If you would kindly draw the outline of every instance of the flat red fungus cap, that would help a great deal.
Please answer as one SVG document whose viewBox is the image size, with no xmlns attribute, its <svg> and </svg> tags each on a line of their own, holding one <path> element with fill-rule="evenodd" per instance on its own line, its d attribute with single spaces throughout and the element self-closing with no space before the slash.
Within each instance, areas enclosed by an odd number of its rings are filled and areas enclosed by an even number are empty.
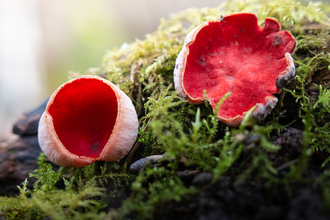
<svg viewBox="0 0 330 220">
<path fill-rule="evenodd" d="M 230 126 L 239 126 L 244 116 L 252 107 L 257 106 L 252 113 L 253 117 L 259 120 L 264 119 L 275 106 L 277 102 L 277 98 L 272 95 L 280 92 L 283 87 L 294 77 L 295 71 L 295 67 L 291 55 L 294 51 L 296 47 L 296 41 L 289 31 L 280 31 L 280 25 L 275 18 L 265 18 L 264 27 L 258 26 L 256 15 L 251 13 L 236 13 L 224 17 L 222 20 L 205 22 L 198 26 L 187 35 L 182 49 L 177 58 L 174 74 L 175 87 L 181 97 L 188 99 L 189 102 L 197 104 L 203 102 L 205 98 L 204 91 L 206 91 L 207 98 L 214 110 L 219 100 L 227 93 L 230 92 L 230 96 L 223 102 L 218 112 L 218 118 L 222 121 Z"/>
<path fill-rule="evenodd" d="M 90 164 L 97 160 L 108 161 L 116 161 L 123 158 L 129 151 L 136 140 L 138 129 L 138 121 L 135 109 L 129 97 L 116 86 L 110 82 L 100 77 L 94 76 L 83 76 L 83 77 L 71 80 L 65 83 L 61 86 L 53 93 L 41 118 L 39 124 L 38 136 L 40 147 L 48 158 L 55 163 L 61 166 L 69 167 L 78 167 Z"/>
</svg>

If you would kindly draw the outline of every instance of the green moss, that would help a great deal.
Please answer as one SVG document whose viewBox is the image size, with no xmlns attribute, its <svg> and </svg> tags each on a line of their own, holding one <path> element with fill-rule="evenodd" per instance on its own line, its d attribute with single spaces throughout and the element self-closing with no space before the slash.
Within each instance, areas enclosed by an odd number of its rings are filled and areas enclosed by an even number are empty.
<svg viewBox="0 0 330 220">
<path fill-rule="evenodd" d="M 218 181 L 223 176 L 231 176 L 237 185 L 246 182 L 265 185 L 272 195 L 284 187 L 288 196 L 292 195 L 297 186 L 314 186 L 322 190 L 325 208 L 330 206 L 329 164 L 330 158 L 330 123 L 323 118 L 330 117 L 330 90 L 328 81 L 324 80 L 330 73 L 330 42 L 329 19 L 325 14 L 330 12 L 329 5 L 312 2 L 307 5 L 294 0 L 252 0 L 228 2 L 216 8 L 189 9 L 170 16 L 169 20 L 162 20 L 158 30 L 146 36 L 146 40 L 139 40 L 107 52 L 103 59 L 101 70 L 102 75 L 119 86 L 134 101 L 140 120 L 139 139 L 140 147 L 144 147 L 144 156 L 166 153 L 164 159 L 159 162 L 160 166 L 145 167 L 137 175 L 126 172 L 127 164 L 98 162 L 83 168 L 70 169 L 62 168 L 54 172 L 50 164 L 44 162 L 44 156 L 40 156 L 39 167 L 31 176 L 37 179 L 33 191 L 26 188 L 27 180 L 19 189 L 20 195 L 16 197 L 0 197 L 0 212 L 8 219 L 42 219 L 50 215 L 52 219 L 119 219 L 125 218 L 152 219 L 156 212 L 170 206 L 172 202 L 187 201 L 203 189 L 184 183 L 177 173 L 184 171 L 198 171 L 213 174 L 211 184 Z M 181 99 L 173 87 L 173 71 L 176 57 L 181 49 L 186 34 L 203 21 L 220 19 L 222 15 L 239 11 L 248 11 L 257 13 L 261 25 L 267 15 L 276 17 L 283 26 L 297 36 L 298 48 L 293 56 L 296 66 L 296 77 L 278 97 L 279 103 L 269 116 L 262 122 L 256 123 L 247 115 L 238 129 L 231 129 L 219 121 L 209 104 L 192 105 Z M 291 169 L 282 175 L 279 168 L 274 165 L 273 157 L 280 156 L 280 147 L 276 145 L 274 139 L 293 125 L 303 130 L 303 143 L 298 157 L 292 161 L 283 161 Z M 310 178 L 305 178 L 308 170 L 310 157 L 315 151 L 325 155 L 323 162 L 319 167 L 321 174 Z M 297 111 L 292 120 L 289 114 L 286 100 L 291 98 L 294 102 Z M 124 199 L 122 207 L 109 211 L 109 202 L 115 199 Z M 308 21 L 316 21 L 324 25 L 309 29 L 303 28 Z M 109 183 L 114 187 L 110 190 L 104 190 Z M 92 69 L 88 72 L 95 74 L 99 71 Z M 182 158 L 186 160 L 183 165 Z"/>
</svg>

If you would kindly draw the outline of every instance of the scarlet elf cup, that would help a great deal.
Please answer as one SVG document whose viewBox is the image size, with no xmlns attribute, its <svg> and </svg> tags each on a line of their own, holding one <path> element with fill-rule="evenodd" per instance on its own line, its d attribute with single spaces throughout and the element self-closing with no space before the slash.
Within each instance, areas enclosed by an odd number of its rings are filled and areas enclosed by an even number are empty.
<svg viewBox="0 0 330 220">
<path fill-rule="evenodd" d="M 181 97 L 185 98 L 191 103 L 198 104 L 203 102 L 205 98 L 204 91 L 206 91 L 207 99 L 214 109 L 219 101 L 225 94 L 230 92 L 230 96 L 223 102 L 218 111 L 218 118 L 229 126 L 238 127 L 246 113 L 253 107 L 252 117 L 262 121 L 275 106 L 278 100 L 273 94 L 279 94 L 282 88 L 288 84 L 295 74 L 295 68 L 291 54 L 294 52 L 297 44 L 295 39 L 289 31 L 280 31 L 280 25 L 275 18 L 266 18 L 263 27 L 258 26 L 257 15 L 250 13 L 235 13 L 224 17 L 220 20 L 204 22 L 191 31 L 187 36 L 182 49 L 177 58 L 174 73 L 175 87 Z"/>
<path fill-rule="evenodd" d="M 122 159 L 129 151 L 133 145 L 136 139 L 138 131 L 138 118 L 134 107 L 129 97 L 115 85 L 107 80 L 97 76 L 84 76 L 69 81 L 60 86 L 52 95 L 42 116 L 39 123 L 38 134 L 39 143 L 41 148 L 47 157 L 53 162 L 61 166 L 68 167 L 79 167 L 88 165 L 96 161 L 116 161 Z"/>
</svg>

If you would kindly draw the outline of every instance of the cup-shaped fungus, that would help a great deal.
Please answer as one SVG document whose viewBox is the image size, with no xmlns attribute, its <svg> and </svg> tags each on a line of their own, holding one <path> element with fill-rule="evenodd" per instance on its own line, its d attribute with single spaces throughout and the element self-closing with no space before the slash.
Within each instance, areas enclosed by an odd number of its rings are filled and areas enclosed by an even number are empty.
<svg viewBox="0 0 330 220">
<path fill-rule="evenodd" d="M 52 95 L 42 116 L 39 123 L 38 134 L 39 143 L 41 148 L 47 157 L 53 162 L 61 166 L 70 167 L 78 167 L 85 166 L 99 160 L 104 161 L 116 161 L 122 159 L 129 151 L 133 145 L 136 139 L 138 131 L 138 121 L 135 109 L 129 97 L 115 85 L 108 81 L 100 77 L 94 76 L 84 76 L 69 81 L 60 86 Z"/>
<path fill-rule="evenodd" d="M 263 27 L 258 26 L 256 15 L 251 13 L 236 13 L 224 17 L 218 21 L 210 21 L 202 23 L 194 29 L 187 35 L 182 49 L 177 58 L 174 73 L 175 87 L 181 97 L 186 98 L 191 103 L 197 104 L 203 102 L 206 96 L 214 110 L 220 99 L 227 93 L 231 93 L 221 105 L 218 111 L 218 118 L 229 126 L 235 127 L 239 126 L 244 116 L 251 108 L 255 107 L 252 113 L 252 117 L 261 120 L 265 118 L 275 106 L 278 100 L 271 94 L 277 94 L 294 77 L 295 71 L 295 67 L 291 55 L 294 51 L 296 47 L 296 41 L 289 31 L 280 31 L 280 25 L 275 18 L 266 18 Z"/>
</svg>

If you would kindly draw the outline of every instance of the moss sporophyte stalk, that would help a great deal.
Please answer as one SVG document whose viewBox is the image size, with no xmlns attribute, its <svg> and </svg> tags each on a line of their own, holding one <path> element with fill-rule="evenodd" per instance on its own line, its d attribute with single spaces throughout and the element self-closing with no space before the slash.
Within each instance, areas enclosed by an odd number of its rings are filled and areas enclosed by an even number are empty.
<svg viewBox="0 0 330 220">
<path fill-rule="evenodd" d="M 147 34 L 145 38 L 109 51 L 105 54 L 100 71 L 95 73 L 102 76 L 120 88 L 131 99 L 136 110 L 139 121 L 138 147 L 129 163 L 125 164 L 126 158 L 113 162 L 98 161 L 88 166 L 76 168 L 60 168 L 56 171 L 42 153 L 39 160 L 39 169 L 35 170 L 19 188 L 19 196 L 0 196 L 0 213 L 6 219 L 123 219 L 170 219 L 173 213 L 191 219 L 195 217 L 206 218 L 217 209 L 225 216 L 257 218 L 263 215 L 262 211 L 272 207 L 282 210 L 280 217 L 293 216 L 294 204 L 300 204 L 319 201 L 316 206 L 319 214 L 330 206 L 329 162 L 330 158 L 330 91 L 329 87 L 330 63 L 330 20 L 327 16 L 330 12 L 330 7 L 327 3 L 311 2 L 306 4 L 293 0 L 239 0 L 227 2 L 215 8 L 191 8 L 170 16 L 168 20 L 162 19 L 158 28 L 154 33 Z M 222 105 L 229 98 L 231 93 L 224 92 L 225 96 L 219 99 L 215 105 L 206 101 L 194 106 L 179 96 L 175 88 L 173 77 L 176 59 L 189 32 L 205 21 L 218 21 L 233 13 L 244 12 L 255 13 L 258 18 L 258 25 L 263 28 L 266 17 L 276 18 L 281 25 L 281 29 L 290 31 L 297 41 L 297 47 L 292 56 L 295 68 L 295 78 L 279 93 L 274 96 L 279 100 L 271 113 L 262 121 L 257 122 L 252 116 L 254 108 L 248 110 L 240 125 L 236 128 L 230 128 L 216 117 Z M 136 173 L 130 173 L 128 168 L 133 162 L 153 155 L 163 155 L 161 159 L 148 164 Z M 242 202 L 251 197 L 253 203 L 261 206 L 251 208 Z M 210 200 L 210 204 L 220 204 L 221 209 L 205 205 L 204 198 Z M 298 196 L 303 193 L 304 197 L 315 198 L 301 201 Z M 34 187 L 29 190 L 27 183 L 35 180 Z M 211 95 L 203 91 L 202 97 L 207 98 Z M 258 199 L 253 200 L 253 195 L 258 195 Z M 249 214 L 243 210 L 250 210 Z"/>
</svg>

